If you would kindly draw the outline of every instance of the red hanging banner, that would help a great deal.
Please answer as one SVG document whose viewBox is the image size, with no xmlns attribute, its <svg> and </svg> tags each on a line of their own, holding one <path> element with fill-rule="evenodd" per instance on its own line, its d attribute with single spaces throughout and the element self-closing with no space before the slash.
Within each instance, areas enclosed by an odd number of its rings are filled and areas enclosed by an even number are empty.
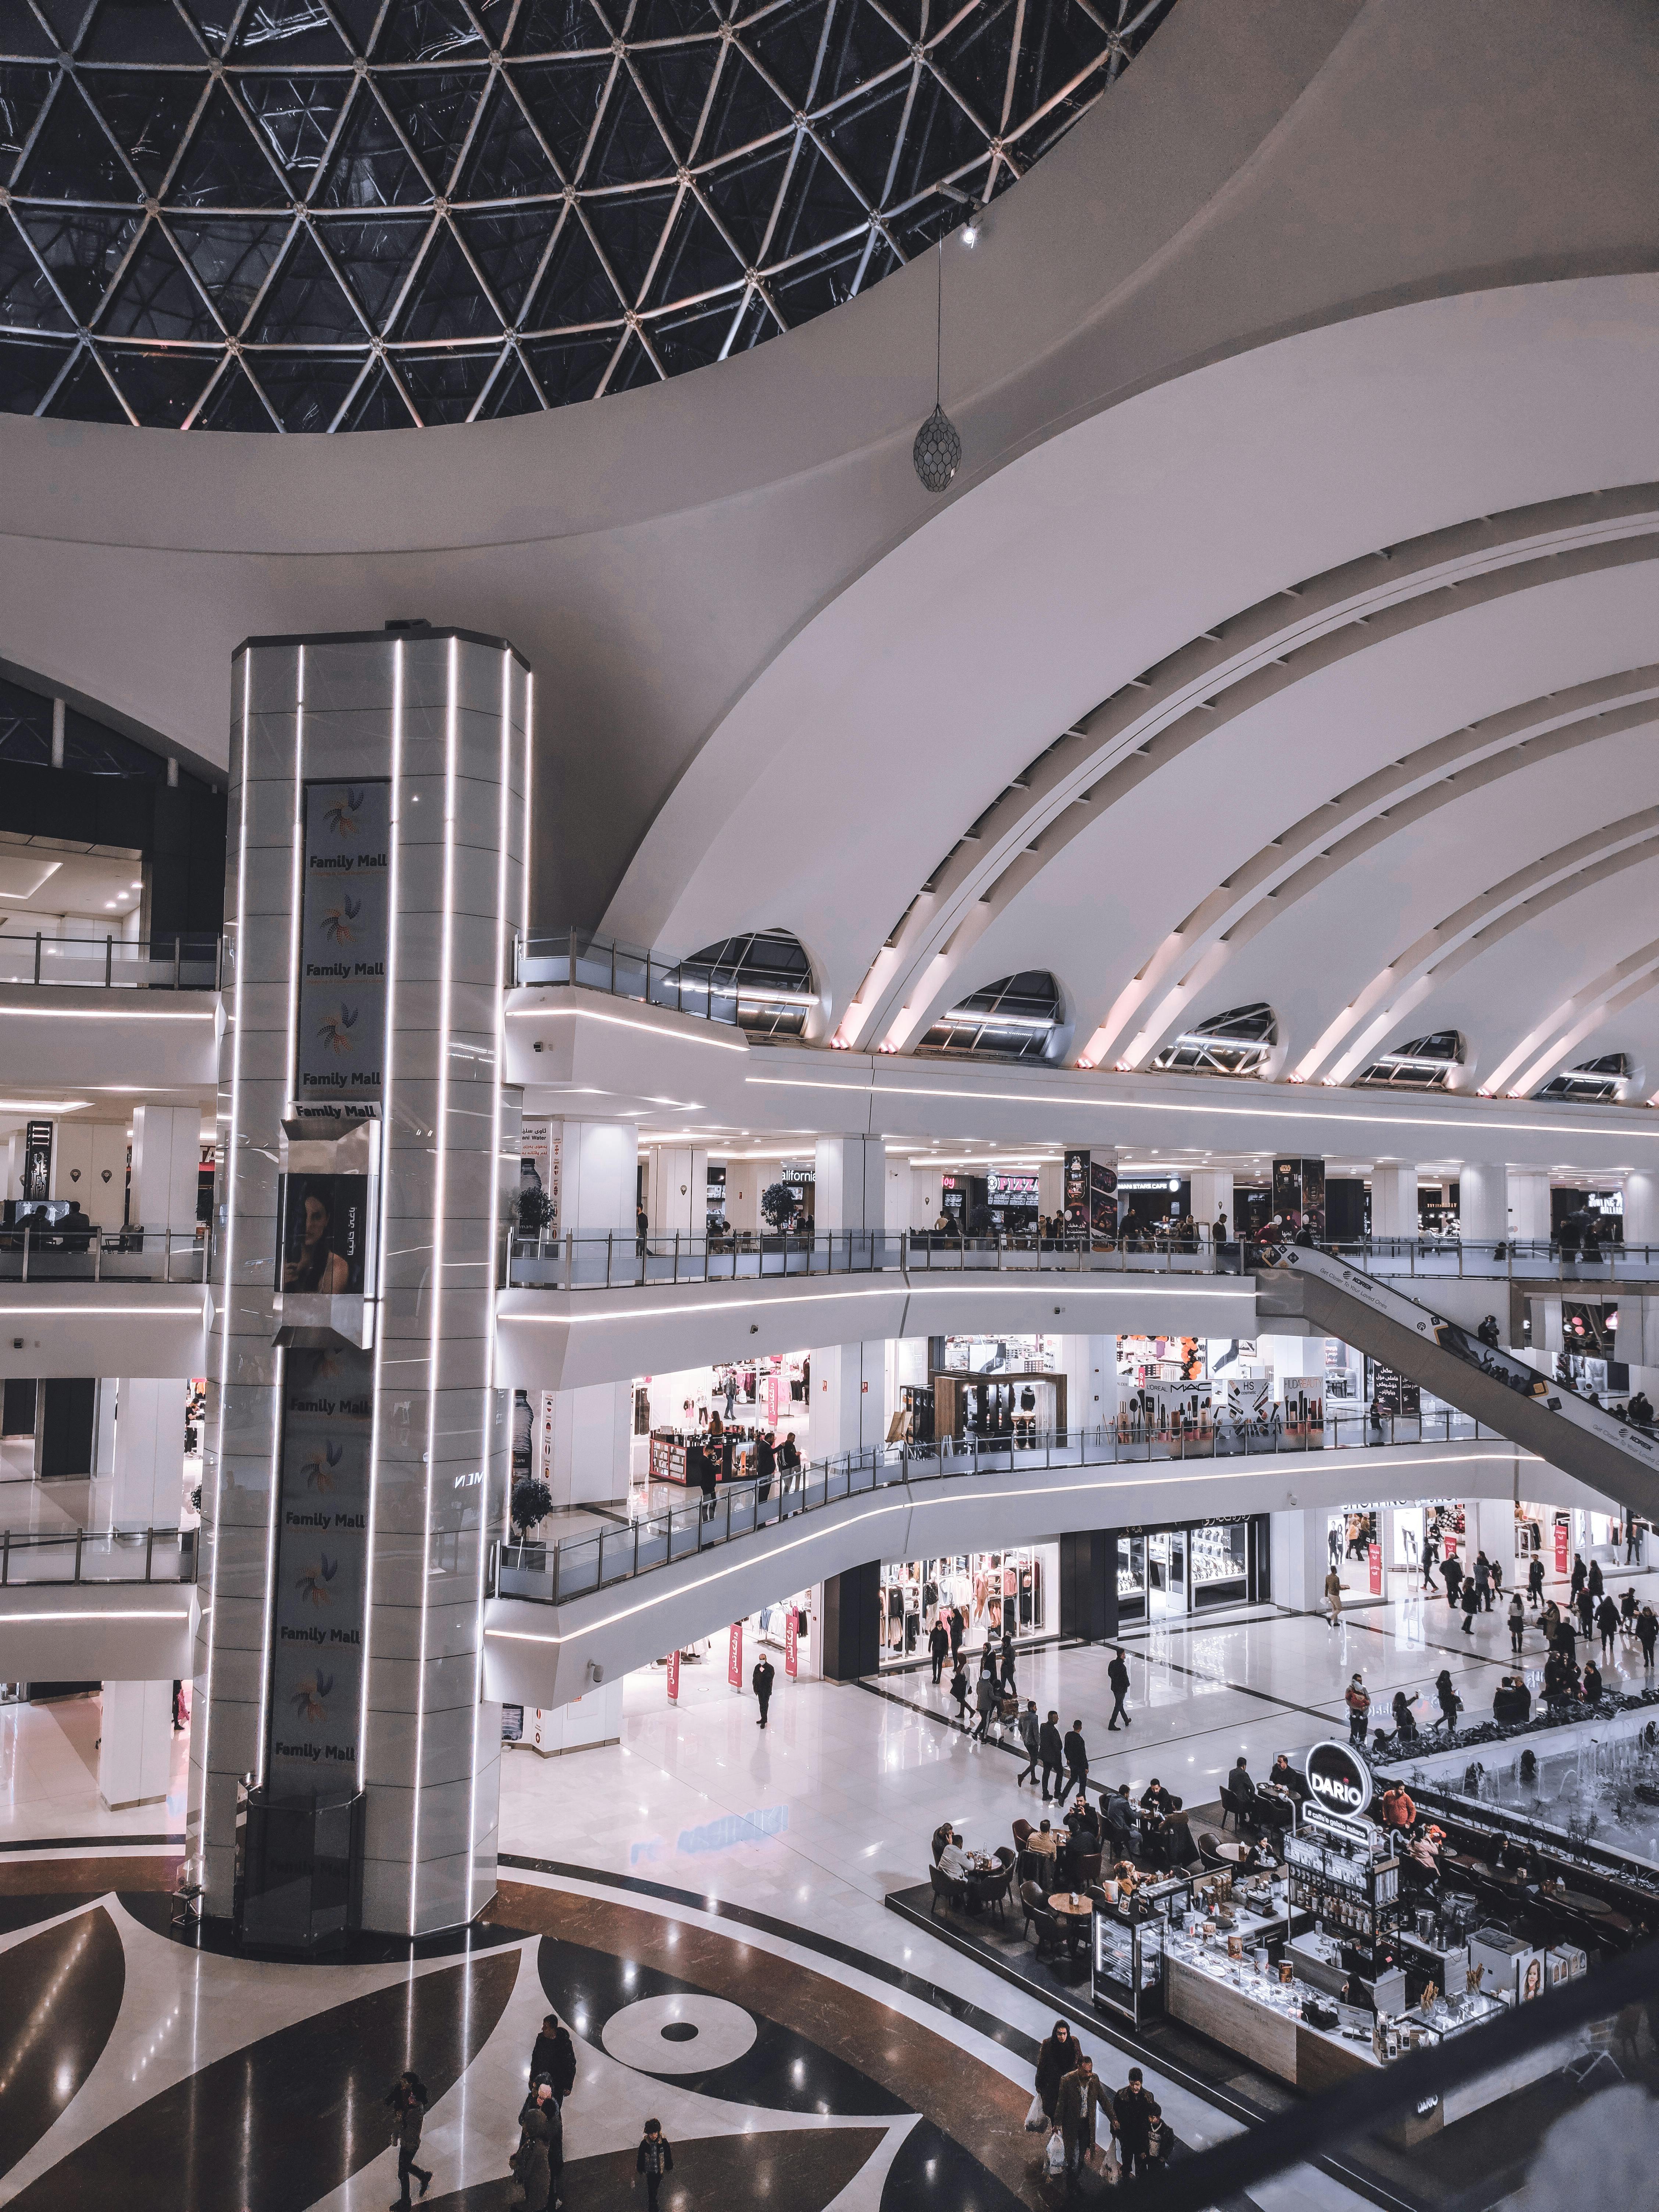
<svg viewBox="0 0 1659 2212">
<path fill-rule="evenodd" d="M 1372 1595 L 1380 1595 L 1382 1591 L 1382 1551 L 1379 1544 L 1372 1543 L 1368 1547 L 1370 1589 Z"/>
<path fill-rule="evenodd" d="M 1569 1525 L 1565 1520 L 1558 1518 L 1554 1526 L 1554 1563 L 1556 1574 L 1565 1577 L 1569 1570 Z"/>
<path fill-rule="evenodd" d="M 798 1610 L 792 1605 L 786 1611 L 784 1651 L 784 1669 L 787 1678 L 796 1678 L 798 1672 Z"/>
<path fill-rule="evenodd" d="M 743 1625 L 739 1622 L 732 1624 L 729 1633 L 728 1663 L 728 1683 L 734 1688 L 742 1688 Z"/>
<path fill-rule="evenodd" d="M 666 1663 L 667 1698 L 671 1704 L 677 1704 L 679 1686 L 681 1653 L 678 1647 L 669 1655 Z"/>
</svg>

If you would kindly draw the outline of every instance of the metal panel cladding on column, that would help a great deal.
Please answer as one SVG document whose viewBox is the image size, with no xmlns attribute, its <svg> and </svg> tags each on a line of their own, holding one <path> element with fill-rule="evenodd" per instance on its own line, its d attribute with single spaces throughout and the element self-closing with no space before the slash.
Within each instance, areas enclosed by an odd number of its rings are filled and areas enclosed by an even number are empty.
<svg viewBox="0 0 1659 2212">
<path fill-rule="evenodd" d="M 11 411 L 168 428 L 305 432 L 459 422 L 529 412 L 647 384 L 749 349 L 865 291 L 1015 182 L 1112 84 L 1176 0 L 12 0 L 0 13 L 0 406 Z"/>
</svg>

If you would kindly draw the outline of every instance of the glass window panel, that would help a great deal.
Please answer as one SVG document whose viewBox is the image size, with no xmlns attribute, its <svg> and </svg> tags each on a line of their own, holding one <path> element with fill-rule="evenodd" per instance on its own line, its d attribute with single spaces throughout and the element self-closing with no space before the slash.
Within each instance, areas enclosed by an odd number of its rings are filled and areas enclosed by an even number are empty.
<svg viewBox="0 0 1659 2212">
<path fill-rule="evenodd" d="M 344 219 L 319 222 L 318 233 L 377 331 L 381 332 L 430 232 L 433 219 L 422 216 L 409 217 L 375 216 L 367 220 Z"/>
<path fill-rule="evenodd" d="M 451 220 L 510 322 L 518 322 L 562 207 L 560 203 L 542 203 L 526 208 L 455 215 Z"/>
<path fill-rule="evenodd" d="M 325 179 L 316 198 L 325 207 L 363 209 L 416 203 L 431 198 L 427 186 L 367 82 L 358 85 Z"/>
<path fill-rule="evenodd" d="M 464 422 L 493 375 L 500 357 L 499 349 L 480 353 L 446 349 L 425 353 L 399 353 L 396 357 L 398 371 L 424 422 Z"/>
<path fill-rule="evenodd" d="M 139 199 L 141 193 L 111 139 L 77 87 L 67 78 L 60 82 L 37 137 L 15 179 L 14 189 L 30 198 L 129 203 Z"/>
<path fill-rule="evenodd" d="M 151 222 L 126 264 L 99 323 L 101 333 L 181 341 L 217 338 L 221 334 L 214 317 L 159 223 Z"/>
<path fill-rule="evenodd" d="M 357 342 L 365 335 L 362 322 L 330 267 L 315 238 L 302 229 L 264 295 L 251 335 L 256 343 L 277 345 L 303 343 L 322 346 Z"/>
<path fill-rule="evenodd" d="M 180 72 L 152 76 L 129 70 L 88 73 L 83 82 L 95 106 L 151 194 L 158 195 L 209 82 L 206 75 Z"/>
<path fill-rule="evenodd" d="M 37 211 L 14 204 L 13 211 L 72 311 L 84 321 L 90 320 L 127 252 L 143 218 L 138 215 L 91 210 Z"/>
<path fill-rule="evenodd" d="M 0 63 L 0 179 L 8 180 L 53 82 L 51 70 L 14 62 Z M 0 47 L 11 51 L 12 42 L 3 18 L 0 18 Z"/>
<path fill-rule="evenodd" d="M 442 224 L 420 268 L 398 319 L 398 337 L 403 339 L 434 340 L 478 337 L 501 334 L 500 319 L 490 306 L 460 245 L 447 224 Z"/>
<path fill-rule="evenodd" d="M 223 217 L 198 218 L 193 216 L 173 219 L 172 235 L 231 333 L 240 332 L 253 301 L 292 230 L 292 218 Z"/>
<path fill-rule="evenodd" d="M 75 327 L 21 234 L 4 211 L 0 211 L 0 326 L 40 331 L 70 331 Z"/>
<path fill-rule="evenodd" d="M 240 80 L 245 100 L 296 198 L 304 198 L 310 176 L 321 166 L 341 111 L 349 94 L 352 80 L 343 76 L 247 76 Z"/>
<path fill-rule="evenodd" d="M 145 64 L 201 62 L 205 58 L 202 41 L 172 0 L 101 0 L 89 27 L 82 35 L 78 47 L 81 59 Z"/>
<path fill-rule="evenodd" d="M 388 73 L 379 81 L 383 97 L 439 193 L 446 192 L 489 76 L 483 69 L 435 72 Z"/>
<path fill-rule="evenodd" d="M 277 427 L 265 404 L 240 363 L 234 360 L 228 362 L 210 391 L 195 424 L 198 428 L 238 433 L 273 432 Z"/>
<path fill-rule="evenodd" d="M 359 377 L 367 356 L 362 354 L 261 353 L 247 356 L 248 364 L 287 432 L 326 431 Z"/>
<path fill-rule="evenodd" d="M 262 153 L 251 128 L 222 82 L 214 87 L 169 188 L 169 199 L 192 208 L 256 208 L 283 204 L 289 197 L 276 173 Z"/>
<path fill-rule="evenodd" d="M 348 48 L 339 36 L 320 0 L 255 0 L 244 16 L 236 34 L 234 52 L 237 60 L 261 64 L 340 64 L 349 58 Z"/>
<path fill-rule="evenodd" d="M 159 352 L 114 348 L 104 349 L 104 360 L 142 426 L 179 428 L 204 392 L 219 361 L 219 355 L 177 349 Z"/>
</svg>

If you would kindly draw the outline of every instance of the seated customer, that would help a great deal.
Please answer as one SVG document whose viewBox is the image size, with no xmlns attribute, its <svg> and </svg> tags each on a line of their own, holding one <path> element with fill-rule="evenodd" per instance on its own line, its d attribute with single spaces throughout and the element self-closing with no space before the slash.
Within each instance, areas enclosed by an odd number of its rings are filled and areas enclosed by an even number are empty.
<svg viewBox="0 0 1659 2212">
<path fill-rule="evenodd" d="M 1159 1779 L 1154 1776 L 1139 1802 L 1143 1813 L 1154 1814 L 1161 1819 L 1174 1809 L 1174 1800 L 1170 1793 L 1164 1790 Z"/>
<path fill-rule="evenodd" d="M 1105 1799 L 1103 1808 L 1107 1842 L 1115 1856 L 1125 1856 L 1132 1850 L 1136 1833 L 1136 1823 L 1127 1784 L 1120 1784 L 1115 1792 Z"/>
<path fill-rule="evenodd" d="M 1523 1680 L 1517 1676 L 1505 1675 L 1493 1695 L 1492 1705 L 1493 1718 L 1499 1725 L 1517 1726 L 1525 1724 L 1530 1719 L 1531 1695 Z"/>
<path fill-rule="evenodd" d="M 1300 1802 L 1306 1798 L 1307 1791 L 1305 1781 L 1291 1765 L 1286 1754 L 1280 1753 L 1276 1757 L 1267 1779 L 1273 1785 L 1285 1790 Z"/>
<path fill-rule="evenodd" d="M 1200 1862 L 1200 1854 L 1191 1832 L 1189 1816 L 1185 1810 L 1179 1809 L 1170 1813 L 1160 1823 L 1150 1841 L 1150 1850 L 1159 1863 L 1176 1871 Z"/>
<path fill-rule="evenodd" d="M 1598 1666 L 1593 1658 L 1587 1661 L 1583 1675 L 1582 1692 L 1584 1702 L 1593 1705 L 1599 1704 L 1603 1694 L 1603 1680 Z"/>
<path fill-rule="evenodd" d="M 1099 1817 L 1083 1794 L 1079 1794 L 1073 1808 L 1065 1817 L 1065 1826 L 1079 1849 L 1085 1852 L 1097 1852 L 1101 1846 L 1101 1827 Z"/>
<path fill-rule="evenodd" d="M 963 1849 L 963 1841 L 959 1833 L 953 1832 L 950 1840 L 940 1851 L 939 1861 L 940 1870 L 951 1880 L 959 1881 L 965 1879 L 969 1871 L 967 1856 Z"/>
<path fill-rule="evenodd" d="M 1255 1792 L 1255 1785 L 1249 1772 L 1246 1756 L 1241 1754 L 1237 1760 L 1234 1768 L 1227 1777 L 1228 1784 L 1233 1796 L 1248 1808 L 1253 1801 Z"/>
</svg>

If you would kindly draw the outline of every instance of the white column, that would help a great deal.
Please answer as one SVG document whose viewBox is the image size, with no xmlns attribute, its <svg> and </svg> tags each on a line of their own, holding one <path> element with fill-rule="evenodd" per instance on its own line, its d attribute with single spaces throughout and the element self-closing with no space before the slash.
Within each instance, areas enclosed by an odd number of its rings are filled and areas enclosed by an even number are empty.
<svg viewBox="0 0 1659 2212">
<path fill-rule="evenodd" d="M 1504 1242 L 1508 1233 L 1508 1202 L 1507 1170 L 1502 1166 L 1487 1164 L 1464 1162 L 1459 1176 L 1459 1232 L 1464 1243 Z"/>
<path fill-rule="evenodd" d="M 635 1253 L 638 1129 L 635 1122 L 566 1119 L 550 1123 L 550 1143 L 558 1142 L 560 1166 L 557 1235 L 574 1239 L 579 1276 L 595 1268 L 606 1257 L 601 1240 L 609 1239 L 623 1280 L 630 1279 Z M 550 1489 L 556 1508 L 627 1498 L 630 1481 L 632 1382 L 625 1379 L 553 1394 L 532 1394 L 541 1475 Z M 702 1188 L 707 1186 L 707 1154 L 698 1155 Z M 700 1199 L 696 1233 L 703 1232 L 703 1211 Z"/>
<path fill-rule="evenodd" d="M 1371 1232 L 1376 1237 L 1415 1238 L 1419 1232 L 1417 1164 L 1394 1159 L 1378 1159 L 1370 1177 L 1371 1194 Z"/>
<path fill-rule="evenodd" d="M 909 1202 L 910 1207 L 907 1226 L 932 1231 L 940 1211 L 941 1171 L 938 1166 L 913 1165 L 908 1171 Z"/>
<path fill-rule="evenodd" d="M 543 1394 L 536 1412 L 540 1473 L 551 1492 L 555 1509 L 626 1499 L 629 1489 L 633 1389 L 630 1380 Z"/>
<path fill-rule="evenodd" d="M 113 1441 L 112 1525 L 118 1530 L 177 1528 L 182 1504 L 185 1419 L 186 1380 L 123 1377 L 119 1382 Z"/>
<path fill-rule="evenodd" d="M 1511 1167 L 1506 1172 L 1508 1227 L 1510 1237 L 1521 1243 L 1547 1243 L 1551 1233 L 1550 1181 L 1547 1170 Z"/>
<path fill-rule="evenodd" d="M 1063 1158 L 1040 1159 L 1038 1164 L 1038 1209 L 1041 1217 L 1047 1219 L 1064 1210 L 1064 1168 Z"/>
<path fill-rule="evenodd" d="M 1093 1430 L 1115 1422 L 1119 1401 L 1115 1335 L 1065 1335 L 1057 1340 L 1059 1367 L 1066 1378 L 1066 1423 L 1068 1431 Z"/>
<path fill-rule="evenodd" d="M 886 1167 L 884 1140 L 879 1137 L 820 1137 L 816 1143 L 814 1217 L 817 1233 L 879 1231 L 884 1226 Z"/>
<path fill-rule="evenodd" d="M 103 1686 L 99 1771 L 100 1795 L 106 1809 L 115 1811 L 164 1802 L 169 1788 L 172 1750 L 172 1682 L 106 1682 Z"/>
<path fill-rule="evenodd" d="M 764 1225 L 759 1210 L 760 1195 L 770 1178 L 768 1162 L 757 1159 L 728 1158 L 726 1162 L 726 1216 L 734 1233 L 760 1234 Z"/>
<path fill-rule="evenodd" d="M 1635 1171 L 1625 1177 L 1623 1232 L 1626 1245 L 1649 1245 L 1659 1241 L 1659 1175 L 1652 1171 Z M 1545 1201 L 1546 1233 L 1548 1221 L 1548 1195 L 1546 1178 Z"/>
<path fill-rule="evenodd" d="M 56 1126 L 52 1173 L 52 1196 L 76 1203 L 100 1230 L 119 1231 L 126 1220 L 126 1125 L 123 1123 L 62 1123 Z M 193 1223 L 194 1188 L 192 1184 L 191 1204 Z"/>
<path fill-rule="evenodd" d="M 635 1235 L 638 1148 L 637 1123 L 567 1120 L 549 1124 L 550 1145 L 556 1139 L 560 1146 L 560 1196 L 556 1228 L 558 1235 L 589 1238 L 613 1234 L 633 1240 Z"/>
<path fill-rule="evenodd" d="M 130 1221 L 132 1227 L 152 1231 L 194 1231 L 202 1118 L 198 1108 L 179 1109 L 142 1104 L 134 1109 Z"/>
<path fill-rule="evenodd" d="M 1201 1170 L 1192 1171 L 1190 1181 L 1192 1218 L 1202 1228 L 1212 1228 L 1219 1214 L 1225 1213 L 1230 1239 L 1237 1236 L 1237 1224 L 1233 1200 L 1234 1176 L 1231 1170 Z"/>
<path fill-rule="evenodd" d="M 1328 1540 L 1328 1513 L 1322 1509 L 1274 1511 L 1270 1515 L 1270 1562 L 1273 1601 L 1278 1605 L 1294 1611 L 1314 1612 L 1322 1605 L 1323 1583 L 1329 1566 Z"/>
<path fill-rule="evenodd" d="M 884 1405 L 888 1366 L 885 1341 L 878 1340 L 812 1349 L 811 1355 L 811 1385 L 807 1449 L 814 1462 L 880 1443 L 884 1438 L 886 1423 Z"/>
<path fill-rule="evenodd" d="M 701 1239 L 706 1233 L 707 1212 L 708 1151 L 703 1147 L 653 1147 L 650 1156 L 647 1201 L 652 1237 L 692 1236 Z"/>
</svg>

